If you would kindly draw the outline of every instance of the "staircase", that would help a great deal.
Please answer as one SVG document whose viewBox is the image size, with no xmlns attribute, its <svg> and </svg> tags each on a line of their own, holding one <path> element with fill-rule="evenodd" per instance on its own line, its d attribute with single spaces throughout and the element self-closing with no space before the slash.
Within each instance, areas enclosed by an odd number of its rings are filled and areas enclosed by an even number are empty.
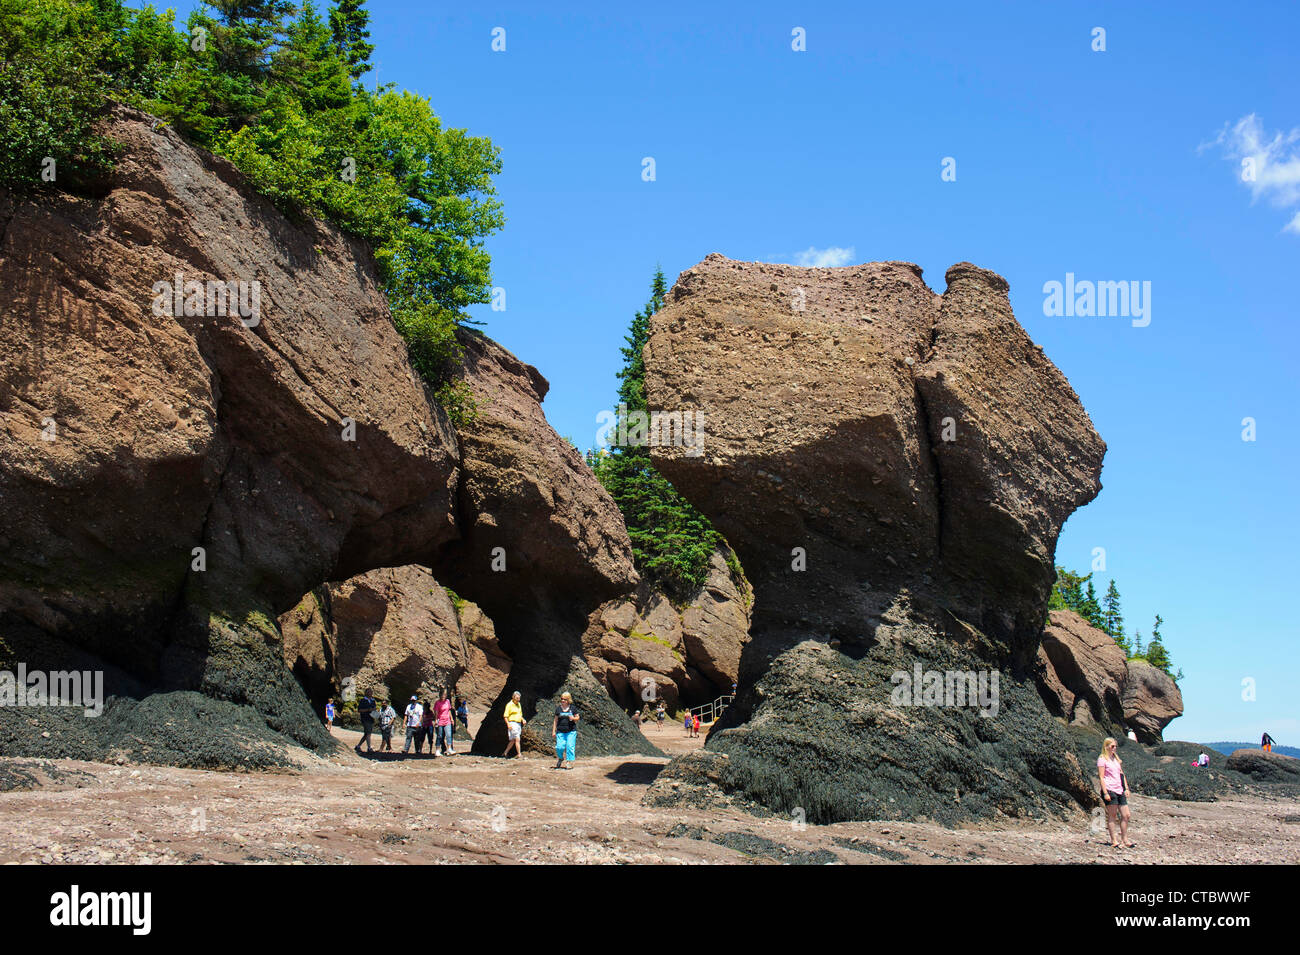
<svg viewBox="0 0 1300 955">
<path fill-rule="evenodd" d="M 734 700 L 734 695 L 727 694 L 719 697 L 710 703 L 691 708 L 689 712 L 693 715 L 698 715 L 702 724 L 712 724 Z"/>
</svg>

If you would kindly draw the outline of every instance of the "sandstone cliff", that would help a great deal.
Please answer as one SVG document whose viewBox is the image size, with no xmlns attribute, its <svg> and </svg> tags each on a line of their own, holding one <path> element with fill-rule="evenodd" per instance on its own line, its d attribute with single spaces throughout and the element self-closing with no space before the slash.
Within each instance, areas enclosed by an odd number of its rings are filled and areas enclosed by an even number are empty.
<svg viewBox="0 0 1300 955">
<path fill-rule="evenodd" d="M 0 194 L 0 530 L 0 629 L 12 657 L 34 668 L 103 668 L 116 703 L 96 722 L 59 710 L 0 712 L 0 752 L 98 757 L 117 745 L 136 705 L 162 709 L 181 738 L 212 734 L 213 719 L 260 728 L 259 753 L 282 736 L 323 752 L 333 748 L 284 662 L 277 618 L 322 584 L 383 567 L 421 564 L 486 610 L 498 626 L 531 710 L 570 681 L 591 714 L 586 749 L 631 752 L 647 747 L 583 664 L 581 636 L 593 608 L 637 584 L 627 536 L 612 502 L 540 411 L 546 383 L 537 372 L 482 336 L 466 334 L 466 376 L 484 412 L 458 435 L 412 371 L 379 289 L 368 249 L 321 222 L 293 222 L 251 191 L 231 164 L 191 148 L 171 130 L 142 114 L 118 109 L 105 130 L 123 149 L 102 197 L 90 199 L 55 193 L 29 198 Z M 129 756 L 187 763 L 241 763 L 246 747 L 201 756 L 149 742 L 159 721 L 137 720 L 143 728 L 122 745 Z M 200 714 L 187 690 L 207 699 Z"/>
</svg>

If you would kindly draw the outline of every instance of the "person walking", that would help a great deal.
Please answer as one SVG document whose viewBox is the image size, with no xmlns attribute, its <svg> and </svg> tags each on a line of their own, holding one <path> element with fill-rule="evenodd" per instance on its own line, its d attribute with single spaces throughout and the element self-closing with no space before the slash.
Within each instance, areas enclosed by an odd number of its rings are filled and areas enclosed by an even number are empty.
<svg viewBox="0 0 1300 955">
<path fill-rule="evenodd" d="M 470 737 L 468 720 L 469 714 L 468 700 L 463 697 L 458 697 L 455 712 L 457 720 L 463 725 L 467 737 Z"/>
<path fill-rule="evenodd" d="M 1122 767 L 1122 762 L 1116 754 L 1117 740 L 1109 737 L 1104 740 L 1102 751 L 1097 761 L 1102 797 L 1106 807 L 1107 819 L 1107 830 L 1111 840 L 1112 848 L 1133 847 L 1134 843 L 1128 841 L 1128 830 L 1130 819 L 1128 800 L 1130 793 Z M 1115 830 L 1117 822 L 1119 829 L 1119 838 L 1117 841 Z"/>
<path fill-rule="evenodd" d="M 404 721 L 405 739 L 403 753 L 407 753 L 412 743 L 416 743 L 416 755 L 419 755 L 419 736 L 423 726 L 424 709 L 418 701 L 417 697 L 412 695 L 405 711 Z"/>
<path fill-rule="evenodd" d="M 430 754 L 436 756 L 435 745 L 434 717 L 432 704 L 426 699 L 424 705 L 421 733 L 421 738 L 416 747 L 417 754 L 421 751 L 421 743 L 427 741 Z"/>
<path fill-rule="evenodd" d="M 371 741 L 374 723 L 374 713 L 376 706 L 371 691 L 367 690 L 359 704 L 358 711 L 363 733 L 362 739 L 357 743 L 356 750 L 360 754 L 363 742 L 367 753 L 373 752 Z"/>
<path fill-rule="evenodd" d="M 698 738 L 701 725 L 701 722 L 699 714 L 693 714 L 693 736 Z"/>
<path fill-rule="evenodd" d="M 640 709 L 634 709 L 631 719 L 638 731 L 641 729 L 642 721 Z"/>
<path fill-rule="evenodd" d="M 336 714 L 335 706 L 331 697 L 325 705 L 325 720 L 327 728 L 332 728 Z"/>
<path fill-rule="evenodd" d="M 521 704 L 521 695 L 519 691 L 515 691 L 505 708 L 504 719 L 507 727 L 508 741 L 505 750 L 502 754 L 503 758 L 509 755 L 512 745 L 517 757 L 522 759 L 521 744 L 521 737 L 524 720 Z"/>
<path fill-rule="evenodd" d="M 1269 752 L 1271 753 L 1274 740 L 1266 731 L 1262 736 L 1261 741 L 1261 747 L 1265 752 Z"/>
<path fill-rule="evenodd" d="M 571 694 L 567 690 L 561 694 L 560 703 L 555 709 L 552 728 L 552 733 L 555 744 L 557 758 L 556 769 L 566 768 L 571 769 L 576 755 L 576 737 L 579 714 L 573 704 Z M 571 765 L 565 767 L 566 758 Z"/>
<path fill-rule="evenodd" d="M 381 735 L 381 751 L 392 752 L 392 737 L 393 729 L 397 719 L 397 713 L 390 702 L 385 702 L 383 706 L 379 711 L 379 723 Z"/>
<path fill-rule="evenodd" d="M 692 735 L 693 723 L 692 714 L 688 711 L 684 714 L 683 723 L 685 734 L 688 738 Z"/>
<path fill-rule="evenodd" d="M 438 700 L 433 704 L 437 745 L 441 751 L 441 755 L 447 756 L 455 754 L 452 744 L 453 718 L 452 704 L 445 688 L 440 691 Z"/>
<path fill-rule="evenodd" d="M 665 719 L 666 719 L 666 710 L 664 705 L 661 701 L 657 707 L 655 714 L 658 732 L 662 732 Z"/>
</svg>

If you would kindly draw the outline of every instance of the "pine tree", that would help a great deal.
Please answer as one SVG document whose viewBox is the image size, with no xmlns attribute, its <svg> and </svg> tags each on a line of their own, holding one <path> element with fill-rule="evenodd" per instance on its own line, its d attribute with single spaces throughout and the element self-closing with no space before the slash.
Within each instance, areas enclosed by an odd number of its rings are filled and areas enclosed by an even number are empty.
<svg viewBox="0 0 1300 955">
<path fill-rule="evenodd" d="M 1094 627 L 1101 628 L 1103 621 L 1101 608 L 1097 598 L 1095 587 L 1089 576 L 1086 592 L 1082 600 L 1080 613 Z"/>
<path fill-rule="evenodd" d="M 697 591 L 707 577 L 711 555 L 723 541 L 705 517 L 686 501 L 653 466 L 647 445 L 614 446 L 608 453 L 595 455 L 594 472 L 622 512 L 633 547 L 634 560 L 639 572 L 652 584 L 676 599 L 687 599 Z M 660 268 L 652 280 L 650 301 L 634 315 L 621 352 L 625 365 L 618 373 L 619 420 L 616 426 L 623 427 L 626 414 L 648 411 L 645 397 L 643 349 L 649 337 L 649 319 L 663 304 L 667 289 L 665 276 Z"/>
<path fill-rule="evenodd" d="M 1112 637 L 1125 652 L 1126 656 L 1131 654 L 1132 648 L 1125 634 L 1124 621 L 1121 610 L 1121 598 L 1114 579 L 1111 579 L 1102 602 L 1102 616 L 1103 624 L 1101 628 Z"/>
<path fill-rule="evenodd" d="M 1134 646 L 1133 653 L 1131 658 L 1136 659 L 1145 659 L 1145 654 L 1141 632 L 1135 630 L 1134 639 Z"/>
<path fill-rule="evenodd" d="M 329 13 L 329 23 L 332 33 L 334 46 L 339 56 L 348 67 L 351 78 L 357 80 L 371 69 L 370 59 L 375 48 L 369 41 L 369 15 L 364 6 L 364 0 L 341 0 Z"/>
<path fill-rule="evenodd" d="M 1171 675 L 1172 661 L 1163 643 L 1163 637 L 1159 629 L 1164 622 L 1161 616 L 1157 613 L 1153 627 L 1151 638 L 1146 650 L 1146 659 L 1152 665 Z"/>
</svg>

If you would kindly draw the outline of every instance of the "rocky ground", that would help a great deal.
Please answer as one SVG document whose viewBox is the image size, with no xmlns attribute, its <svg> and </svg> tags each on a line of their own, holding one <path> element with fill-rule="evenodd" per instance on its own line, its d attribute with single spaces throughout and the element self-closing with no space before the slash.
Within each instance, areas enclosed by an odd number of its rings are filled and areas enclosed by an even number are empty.
<svg viewBox="0 0 1300 955">
<path fill-rule="evenodd" d="M 643 806 L 640 798 L 668 760 L 646 756 L 581 759 L 572 771 L 557 771 L 541 756 L 509 761 L 461 754 L 447 759 L 366 760 L 348 754 L 294 771 L 235 773 L 61 760 L 0 759 L 0 811 L 0 861 L 7 863 L 453 863 L 462 862 L 633 863 L 1129 863 L 1294 863 L 1300 859 L 1300 800 L 1239 796 L 1209 804 L 1133 797 L 1135 849 L 1117 851 L 1083 812 L 1067 824 L 988 823 L 953 829 L 925 823 L 846 823 L 798 828 L 787 819 L 754 817 L 730 810 L 656 809 Z M 645 730 L 654 745 L 673 755 L 701 746 L 672 724 Z M 352 744 L 359 734 L 335 729 L 336 738 Z"/>
</svg>

